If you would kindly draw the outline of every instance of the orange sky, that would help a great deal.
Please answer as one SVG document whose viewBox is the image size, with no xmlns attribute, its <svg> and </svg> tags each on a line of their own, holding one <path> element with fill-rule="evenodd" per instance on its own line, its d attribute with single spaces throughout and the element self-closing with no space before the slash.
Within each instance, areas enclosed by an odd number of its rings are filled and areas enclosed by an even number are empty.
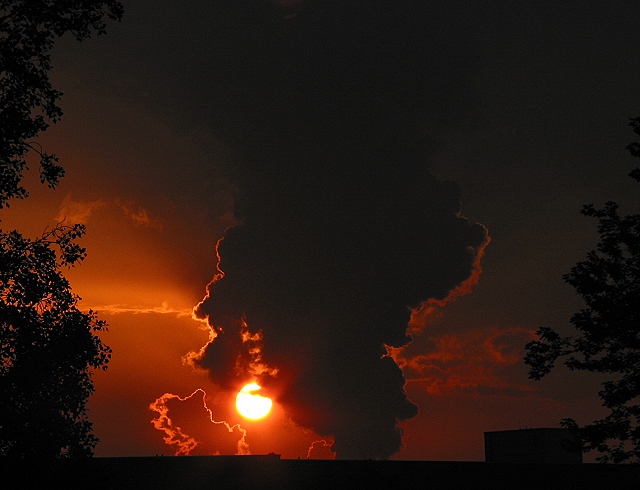
<svg viewBox="0 0 640 490">
<path fill-rule="evenodd" d="M 184 355 L 203 346 L 209 335 L 203 324 L 191 318 L 191 311 L 205 291 L 204 273 L 195 279 L 187 273 L 207 268 L 211 277 L 215 270 L 214 231 L 206 230 L 210 241 L 177 234 L 186 224 L 170 222 L 171 206 L 165 206 L 165 214 L 148 212 L 133 196 L 92 192 L 94 199 L 75 198 L 65 189 L 70 178 L 56 192 L 32 186 L 32 196 L 24 202 L 16 202 L 2 216 L 6 229 L 15 224 L 34 234 L 55 223 L 64 207 L 88 226 L 88 235 L 81 240 L 89 252 L 85 263 L 67 272 L 76 293 L 82 296 L 81 307 L 96 309 L 109 324 L 109 331 L 101 336 L 115 353 L 107 371 L 95 374 L 95 392 L 88 407 L 100 443 L 95 451 L 97 456 L 133 456 L 174 453 L 177 447 L 162 443 L 162 434 L 150 425 L 155 415 L 148 405 L 166 392 L 186 397 L 199 387 L 208 393 L 207 403 L 215 419 L 241 425 L 247 432 L 246 441 L 251 454 L 275 452 L 288 458 L 305 457 L 312 443 L 322 438 L 310 430 L 295 426 L 277 403 L 267 419 L 253 422 L 241 418 L 233 408 L 236 393 L 220 391 L 201 373 L 181 361 Z M 563 384 L 551 379 L 536 384 L 526 379 L 526 367 L 522 364 L 523 346 L 532 331 L 530 325 L 476 327 L 466 332 L 447 334 L 447 313 L 465 317 L 473 312 L 465 311 L 467 297 L 441 308 L 405 352 L 411 361 L 404 367 L 409 397 L 420 406 L 420 415 L 402 424 L 406 431 L 405 448 L 396 457 L 402 459 L 483 460 L 483 431 L 520 427 L 555 426 L 559 418 L 597 411 L 597 404 L 591 395 L 568 399 Z M 171 420 L 199 443 L 189 454 L 235 454 L 241 433 L 211 423 L 198 395 L 185 402 L 169 402 Z M 140 214 L 150 217 L 148 222 L 134 219 L 117 203 L 125 200 Z M 331 457 L 330 451 L 318 444 L 311 457 Z M 229 220 L 223 216 L 211 226 L 221 234 Z"/>
<path fill-rule="evenodd" d="M 131 5 L 121 25 L 110 27 L 108 36 L 77 45 L 64 40 L 54 57 L 54 86 L 64 91 L 62 121 L 46 133 L 41 144 L 58 155 L 68 174 L 55 192 L 41 187 L 32 173 L 25 180 L 31 196 L 0 211 L 4 231 L 15 228 L 34 238 L 61 219 L 87 224 L 88 233 L 81 241 L 89 256 L 82 264 L 66 273 L 84 308 L 97 310 L 110 327 L 101 337 L 114 351 L 108 371 L 95 374 L 95 393 L 89 401 L 89 414 L 100 442 L 96 456 L 137 456 L 175 453 L 150 422 L 157 415 L 148 406 L 166 392 L 185 398 L 199 388 L 205 391 L 212 418 L 245 428 L 247 449 L 254 454 L 276 452 L 287 458 L 308 457 L 332 457 L 320 434 L 295 425 L 274 396 L 274 410 L 266 419 L 252 422 L 241 418 L 232 406 L 236 393 L 217 388 L 204 373 L 183 362 L 185 354 L 200 349 L 210 337 L 207 327 L 191 317 L 192 308 L 201 301 L 216 270 L 215 244 L 233 220 L 231 212 L 238 192 L 220 168 L 237 158 L 213 128 L 188 111 L 207 95 L 183 89 L 184 75 L 179 65 L 183 56 L 197 56 L 209 33 L 198 32 L 190 39 L 158 33 L 149 25 L 172 25 L 170 3 L 160 5 Z M 492 239 L 481 262 L 483 272 L 471 293 L 435 310 L 397 359 L 407 379 L 406 393 L 420 408 L 419 415 L 400 424 L 405 430 L 404 446 L 395 459 L 484 460 L 483 432 L 528 427 L 555 427 L 564 416 L 586 423 L 601 415 L 597 379 L 561 368 L 540 382 L 529 381 L 523 360 L 524 345 L 539 326 L 547 324 L 565 329 L 570 315 L 580 307 L 580 301 L 560 277 L 595 244 L 594 224 L 578 216 L 581 204 L 614 198 L 625 204 L 637 202 L 620 161 L 626 162 L 624 146 L 634 136 L 625 130 L 626 118 L 637 115 L 640 102 L 627 85 L 640 80 L 636 61 L 617 49 L 615 59 L 561 42 L 564 30 L 550 31 L 549 37 L 523 39 L 518 29 L 507 23 L 482 47 L 482 67 L 468 83 L 478 91 L 482 126 L 437 128 L 442 143 L 427 164 L 437 179 L 457 181 L 462 191 L 463 215 L 486 226 Z M 190 454 L 236 454 L 241 432 L 212 423 L 199 395 L 182 402 L 174 399 L 167 404 L 172 423 L 198 442 Z M 598 12 L 590 12 L 572 28 L 591 40 L 585 25 L 597 25 Z M 628 27 L 609 39 L 614 48 L 637 33 Z M 162 51 L 160 40 L 183 49 L 178 54 Z M 531 66 L 548 78 L 548 85 L 537 85 Z M 537 65 L 544 42 L 555 48 Z M 298 9 L 303 1 L 272 2 Z M 584 100 L 567 96 L 568 88 L 584 94 Z"/>
</svg>

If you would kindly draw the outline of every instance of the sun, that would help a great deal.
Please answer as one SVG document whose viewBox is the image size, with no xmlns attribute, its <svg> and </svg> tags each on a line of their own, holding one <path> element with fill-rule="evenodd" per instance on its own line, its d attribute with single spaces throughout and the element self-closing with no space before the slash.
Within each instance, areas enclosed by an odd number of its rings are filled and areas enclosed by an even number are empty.
<svg viewBox="0 0 640 490">
<path fill-rule="evenodd" d="M 238 393 L 236 397 L 236 408 L 239 414 L 247 419 L 256 420 L 261 419 L 268 415 L 271 410 L 273 403 L 271 399 L 255 393 L 262 388 L 257 383 L 253 382 L 252 383 L 246 384 Z"/>
</svg>

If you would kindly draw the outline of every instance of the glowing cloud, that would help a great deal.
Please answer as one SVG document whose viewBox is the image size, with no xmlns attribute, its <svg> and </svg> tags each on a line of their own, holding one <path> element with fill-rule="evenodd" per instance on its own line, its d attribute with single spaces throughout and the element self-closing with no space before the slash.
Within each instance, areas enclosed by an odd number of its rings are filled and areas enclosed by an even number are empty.
<svg viewBox="0 0 640 490">
<path fill-rule="evenodd" d="M 184 317 L 190 317 L 193 312 L 189 309 L 179 309 L 171 307 L 168 302 L 162 302 L 161 306 L 149 307 L 135 306 L 131 306 L 116 304 L 106 305 L 90 306 L 91 309 L 102 313 L 114 314 L 112 315 L 130 313 L 135 315 L 140 314 L 153 314 L 174 315 L 179 318 Z"/>
<path fill-rule="evenodd" d="M 306 455 L 307 459 L 331 459 L 335 459 L 335 453 L 331 449 L 333 443 L 329 442 L 324 439 L 320 439 L 312 442 L 308 450 Z M 327 452 L 330 457 L 327 458 Z"/>
<path fill-rule="evenodd" d="M 484 240 L 476 247 L 469 246 L 469 252 L 475 257 L 471 269 L 469 277 L 455 287 L 449 293 L 444 299 L 431 298 L 420 303 L 418 307 L 412 309 L 408 332 L 411 335 L 418 333 L 426 326 L 430 318 L 439 314 L 441 308 L 463 296 L 471 293 L 473 288 L 479 281 L 482 271 L 481 261 L 484 256 L 485 250 L 491 241 L 487 230 L 482 225 L 476 224 L 476 226 L 484 228 L 486 235 Z"/>
<path fill-rule="evenodd" d="M 169 410 L 167 403 L 172 400 L 177 400 L 183 402 L 190 399 L 199 393 L 202 395 L 202 403 L 209 415 L 209 419 L 211 423 L 225 426 L 230 433 L 236 430 L 240 432 L 241 436 L 237 444 L 237 455 L 243 455 L 250 454 L 249 447 L 246 441 L 247 431 L 238 424 L 231 425 L 225 421 L 218 421 L 214 420 L 212 410 L 207 406 L 205 390 L 198 389 L 185 398 L 171 393 L 166 393 L 149 405 L 149 409 L 157 413 L 157 417 L 151 421 L 154 427 L 165 434 L 163 438 L 165 444 L 175 447 L 175 455 L 189 455 L 197 446 L 198 442 L 194 437 L 184 433 L 179 426 L 175 426 L 169 415 Z"/>
<path fill-rule="evenodd" d="M 438 396 L 457 391 L 476 393 L 513 394 L 532 392 L 532 388 L 524 383 L 514 383 L 506 371 L 512 367 L 521 365 L 524 353 L 522 347 L 534 332 L 518 327 L 500 329 L 495 327 L 456 334 L 443 334 L 430 339 L 434 347 L 431 352 L 412 356 L 405 356 L 402 348 L 394 350 L 390 353 L 402 368 L 410 382 L 421 384 L 429 394 Z"/>
<path fill-rule="evenodd" d="M 162 224 L 160 220 L 151 218 L 145 208 L 132 202 L 126 203 L 116 199 L 115 203 L 122 211 L 127 216 L 135 223 L 139 225 L 158 229 L 162 229 Z"/>
<path fill-rule="evenodd" d="M 216 244 L 215 251 L 217 259 L 216 272 L 207 287 L 207 295 L 193 310 L 193 318 L 204 323 L 209 330 L 209 341 L 197 351 L 192 351 L 183 356 L 183 362 L 194 367 L 207 370 L 214 381 L 221 386 L 229 388 L 244 380 L 267 376 L 275 377 L 278 373 L 278 368 L 267 365 L 263 360 L 263 345 L 264 337 L 261 330 L 251 332 L 243 314 L 236 318 L 225 318 L 224 325 L 211 322 L 203 307 L 210 299 L 210 292 L 214 289 L 216 284 L 225 277 L 225 273 L 220 266 L 220 249 L 225 237 L 221 237 Z M 215 357 L 215 363 L 210 361 Z"/>
<path fill-rule="evenodd" d="M 55 219 L 60 222 L 64 221 L 68 223 L 73 223 L 86 224 L 89 218 L 95 210 L 103 207 L 108 203 L 104 200 L 100 199 L 88 201 L 80 200 L 74 200 L 72 194 L 68 193 L 64 198 L 60 206 L 60 209 Z"/>
</svg>

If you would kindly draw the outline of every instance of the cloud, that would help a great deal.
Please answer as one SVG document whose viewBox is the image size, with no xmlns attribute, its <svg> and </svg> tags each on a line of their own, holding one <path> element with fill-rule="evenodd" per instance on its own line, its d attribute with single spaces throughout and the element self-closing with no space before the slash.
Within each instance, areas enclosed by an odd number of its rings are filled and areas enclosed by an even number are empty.
<svg viewBox="0 0 640 490">
<path fill-rule="evenodd" d="M 215 425 L 224 426 L 230 434 L 237 430 L 241 435 L 237 443 L 237 455 L 244 455 L 250 454 L 249 447 L 246 441 L 247 431 L 237 424 L 232 425 L 223 420 L 220 421 L 214 420 L 213 413 L 207 404 L 205 390 L 198 389 L 186 397 L 181 397 L 171 393 L 166 393 L 157 399 L 149 405 L 149 409 L 157 413 L 157 417 L 151 421 L 154 428 L 164 433 L 163 439 L 166 444 L 175 448 L 175 456 L 188 455 L 200 444 L 196 438 L 188 434 L 179 426 L 175 425 L 173 421 L 169 416 L 169 408 L 168 404 L 173 401 L 185 402 L 190 400 L 197 395 L 201 395 L 202 399 L 202 406 L 208 415 L 209 422 Z"/>
<path fill-rule="evenodd" d="M 151 314 L 174 315 L 179 318 L 182 317 L 192 317 L 192 309 L 177 309 L 172 307 L 166 302 L 162 302 L 161 306 L 148 307 L 138 306 L 131 306 L 119 304 L 99 305 L 92 305 L 86 307 L 98 312 L 115 315 L 128 313 L 133 314 Z"/>
<path fill-rule="evenodd" d="M 128 217 L 135 223 L 144 226 L 158 229 L 162 229 L 162 223 L 157 219 L 152 219 L 149 215 L 146 209 L 132 202 L 126 204 L 119 200 L 116 200 L 115 203 L 123 212 Z"/>
<path fill-rule="evenodd" d="M 322 226 L 321 216 L 307 216 L 309 222 L 318 224 L 313 234 L 295 233 L 299 223 L 282 218 L 282 214 L 274 213 L 277 219 L 264 219 L 229 230 L 220 245 L 221 267 L 226 275 L 210 285 L 208 296 L 196 310 L 196 316 L 207 320 L 217 334 L 198 356 L 197 365 L 209 370 L 213 380 L 224 385 L 229 379 L 255 376 L 247 367 L 248 352 L 239 340 L 245 327 L 264 334 L 263 359 L 280 370 L 277 376 L 262 374 L 260 384 L 278 394 L 277 401 L 284 405 L 295 422 L 335 439 L 333 450 L 342 458 L 387 458 L 401 448 L 402 432 L 396 422 L 413 417 L 418 411 L 404 393 L 405 378 L 392 357 L 385 356 L 385 345 L 400 347 L 411 341 L 406 332 L 412 307 L 428 294 L 443 299 L 472 273 L 476 252 L 487 241 L 484 228 L 470 224 L 451 210 L 442 221 L 428 218 L 431 207 L 424 207 L 425 220 L 443 231 L 438 240 L 414 226 L 412 221 L 386 237 L 378 231 L 399 227 L 400 215 L 375 215 L 375 224 L 335 218 Z M 428 195 L 433 196 L 439 185 L 433 181 Z M 328 206 L 325 211 L 340 212 Z"/>
<path fill-rule="evenodd" d="M 330 448 L 334 444 L 323 439 L 312 442 L 308 450 L 307 455 L 307 459 L 335 459 L 335 453 L 332 452 Z"/>
<path fill-rule="evenodd" d="M 394 358 L 402 368 L 409 381 L 413 383 L 419 383 L 431 395 L 440 396 L 456 392 L 462 392 L 474 394 L 497 394 L 517 396 L 534 391 L 530 385 L 514 380 L 510 368 L 521 366 L 524 354 L 523 345 L 533 337 L 533 331 L 518 327 L 502 328 L 492 327 L 490 328 L 458 333 L 443 334 L 429 339 L 432 351 L 422 354 L 405 357 L 401 348 L 391 352 Z"/>
<path fill-rule="evenodd" d="M 229 143 L 238 145 L 237 158 L 227 169 L 241 191 L 234 211 L 241 224 L 228 230 L 218 245 L 219 268 L 194 316 L 209 323 L 211 340 L 200 350 L 187 356 L 187 360 L 207 371 L 214 382 L 226 388 L 256 378 L 266 394 L 278 402 L 295 423 L 335 441 L 332 448 L 340 459 L 388 458 L 402 447 L 401 421 L 414 417 L 419 408 L 406 397 L 404 373 L 386 349 L 403 347 L 412 341 L 407 327 L 413 311 L 469 292 L 480 275 L 480 259 L 489 240 L 486 228 L 461 216 L 459 186 L 431 176 L 427 163 L 438 147 L 438 133 L 426 134 L 424 129 L 445 116 L 450 122 L 467 111 L 456 83 L 450 83 L 445 94 L 424 91 L 431 82 L 430 70 L 446 69 L 424 22 L 435 25 L 428 7 L 416 8 L 416 17 L 408 17 L 385 2 L 366 4 L 344 2 L 328 5 L 317 3 L 300 20 L 304 28 L 283 29 L 260 17 L 222 33 L 214 71 L 224 82 L 213 87 L 230 96 L 217 99 L 223 107 L 211 113 L 212 118 L 221 117 Z"/>
<path fill-rule="evenodd" d="M 103 199 L 91 200 L 74 200 L 72 194 L 68 193 L 64 198 L 60 206 L 60 209 L 55 219 L 59 222 L 65 221 L 69 223 L 86 224 L 89 218 L 96 210 L 106 206 L 107 202 Z"/>
<path fill-rule="evenodd" d="M 162 224 L 160 220 L 155 218 L 150 217 L 147 210 L 132 200 L 130 200 L 126 203 L 118 199 L 110 200 L 106 200 L 102 198 L 94 200 L 75 200 L 72 194 L 68 193 L 64 198 L 60 205 L 60 209 L 55 219 L 59 222 L 64 221 L 73 223 L 86 224 L 95 211 L 110 206 L 115 206 L 120 209 L 122 213 L 138 225 L 151 228 L 162 229 Z"/>
<path fill-rule="evenodd" d="M 207 370 L 222 388 L 237 391 L 250 380 L 260 378 L 264 376 L 277 376 L 278 368 L 267 365 L 263 360 L 263 335 L 261 331 L 251 332 L 243 318 L 229 326 L 236 335 L 226 333 L 224 329 L 214 327 L 207 323 L 209 330 L 209 340 L 201 349 L 187 353 L 183 358 L 183 363 Z M 198 307 L 194 311 L 194 317 L 197 321 L 203 319 Z M 239 326 L 236 331 L 235 326 Z"/>
</svg>

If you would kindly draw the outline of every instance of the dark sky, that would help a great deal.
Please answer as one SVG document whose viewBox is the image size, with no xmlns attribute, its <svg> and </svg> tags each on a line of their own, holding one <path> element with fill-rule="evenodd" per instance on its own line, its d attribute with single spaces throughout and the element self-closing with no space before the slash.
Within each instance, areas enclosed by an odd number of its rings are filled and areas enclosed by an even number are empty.
<svg viewBox="0 0 640 490">
<path fill-rule="evenodd" d="M 123 23 L 110 26 L 109 35 L 77 45 L 65 39 L 54 54 L 55 81 L 63 92 L 64 121 L 46 139 L 67 162 L 68 177 L 55 196 L 44 192 L 14 211 L 46 223 L 62 213 L 87 221 L 89 258 L 76 278 L 81 297 L 109 316 L 114 357 L 111 370 L 99 378 L 93 408 L 104 455 L 159 453 L 145 407 L 168 389 L 187 395 L 205 381 L 220 393 L 234 392 L 257 365 L 237 336 L 245 319 L 251 332 L 262 330 L 260 363 L 279 370 L 276 376 L 263 374 L 260 380 L 292 424 L 333 440 L 338 457 L 365 458 L 390 457 L 445 459 L 482 459 L 482 431 L 555 424 L 566 415 L 588 422 L 598 415 L 597 386 L 562 373 L 540 384 L 527 381 L 523 346 L 540 324 L 564 329 L 580 302 L 560 277 L 596 243 L 595 224 L 578 214 L 582 204 L 618 200 L 624 212 L 638 211 L 638 188 L 626 175 L 635 163 L 623 149 L 634 137 L 626 122 L 640 113 L 640 69 L 634 52 L 640 8 L 636 2 L 574 2 L 264 1 L 150 2 L 126 2 Z M 191 320 L 180 315 L 199 302 L 216 270 L 214 245 L 234 219 L 245 223 L 228 231 L 219 251 L 224 278 L 212 285 L 198 312 L 220 333 L 195 363 L 210 373 L 188 382 L 192 367 L 180 365 L 180 355 L 201 349 L 207 333 L 185 333 Z M 410 308 L 434 298 L 424 324 L 405 332 Z M 486 243 L 479 281 L 466 296 L 480 269 L 476 260 Z M 385 344 L 403 349 L 386 357 Z M 120 420 L 121 430 L 111 430 L 110 420 Z M 453 290 L 457 301 L 444 301 Z"/>
</svg>

